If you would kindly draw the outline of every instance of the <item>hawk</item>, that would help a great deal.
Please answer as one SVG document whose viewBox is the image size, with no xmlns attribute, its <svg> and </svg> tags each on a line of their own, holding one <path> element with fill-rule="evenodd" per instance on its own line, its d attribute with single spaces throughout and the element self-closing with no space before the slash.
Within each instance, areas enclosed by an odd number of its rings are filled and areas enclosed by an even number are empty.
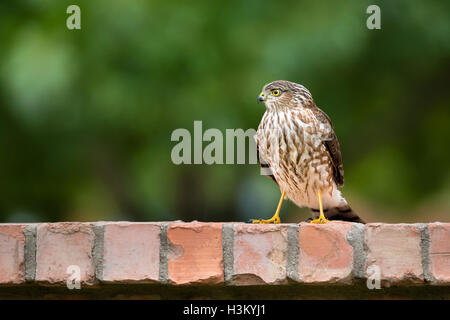
<svg viewBox="0 0 450 320">
<path fill-rule="evenodd" d="M 344 183 L 344 172 L 340 147 L 330 119 L 327 114 L 316 106 L 309 91 L 303 85 L 283 80 L 278 80 L 265 85 L 258 98 L 258 102 L 264 102 L 266 109 L 255 136 L 259 163 L 262 168 L 269 170 L 269 175 L 279 187 L 282 193 L 275 215 L 271 219 L 250 220 L 254 223 L 280 223 L 279 213 L 284 197 L 288 198 L 300 207 L 308 207 L 312 212 L 313 218 L 312 223 L 325 223 L 329 220 L 340 220 L 364 223 L 346 202 L 339 189 Z"/>
</svg>

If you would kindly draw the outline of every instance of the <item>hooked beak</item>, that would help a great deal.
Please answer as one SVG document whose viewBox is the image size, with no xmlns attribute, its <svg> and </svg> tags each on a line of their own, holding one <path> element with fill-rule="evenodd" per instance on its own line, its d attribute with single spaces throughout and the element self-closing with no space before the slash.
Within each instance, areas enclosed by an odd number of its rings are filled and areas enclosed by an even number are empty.
<svg viewBox="0 0 450 320">
<path fill-rule="evenodd" d="M 260 102 L 264 102 L 265 101 L 265 97 L 264 92 L 261 92 L 257 99 L 258 103 Z"/>
</svg>

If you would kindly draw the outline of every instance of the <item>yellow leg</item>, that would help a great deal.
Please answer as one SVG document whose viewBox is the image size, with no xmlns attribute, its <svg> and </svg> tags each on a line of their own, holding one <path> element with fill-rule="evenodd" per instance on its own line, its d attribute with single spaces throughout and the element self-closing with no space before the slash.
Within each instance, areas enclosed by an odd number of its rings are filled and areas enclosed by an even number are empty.
<svg viewBox="0 0 450 320">
<path fill-rule="evenodd" d="M 324 215 L 323 208 L 322 200 L 320 191 L 319 190 L 318 195 L 319 205 L 320 215 L 318 219 L 315 219 L 310 222 L 312 223 L 319 224 L 323 224 L 328 222 Z"/>
<path fill-rule="evenodd" d="M 272 218 L 267 220 L 259 219 L 261 220 L 251 220 L 252 223 L 265 224 L 273 223 L 276 224 L 280 223 L 281 221 L 279 217 L 279 215 L 282 203 L 285 196 L 285 191 L 283 191 L 280 199 L 278 205 L 276 212 Z"/>
</svg>

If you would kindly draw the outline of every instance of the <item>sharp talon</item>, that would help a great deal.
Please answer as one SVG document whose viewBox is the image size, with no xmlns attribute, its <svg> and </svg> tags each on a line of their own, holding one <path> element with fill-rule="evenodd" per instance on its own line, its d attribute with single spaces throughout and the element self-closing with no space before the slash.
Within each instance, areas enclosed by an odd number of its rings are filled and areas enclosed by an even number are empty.
<svg viewBox="0 0 450 320">
<path fill-rule="evenodd" d="M 329 220 L 325 218 L 320 217 L 317 219 L 311 220 L 310 223 L 319 224 L 324 224 L 329 222 Z"/>
<path fill-rule="evenodd" d="M 279 217 L 274 217 L 268 220 L 260 219 L 261 220 L 254 219 L 250 219 L 248 223 L 259 224 L 271 224 L 269 223 L 279 224 L 281 222 Z"/>
</svg>

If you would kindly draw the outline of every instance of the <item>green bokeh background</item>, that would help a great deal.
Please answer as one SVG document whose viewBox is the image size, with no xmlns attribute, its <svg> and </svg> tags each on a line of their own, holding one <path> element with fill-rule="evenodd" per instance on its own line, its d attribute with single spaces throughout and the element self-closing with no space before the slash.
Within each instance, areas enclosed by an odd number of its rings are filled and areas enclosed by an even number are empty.
<svg viewBox="0 0 450 320">
<path fill-rule="evenodd" d="M 450 221 L 450 1 L 264 1 L 258 0 L 232 1 L 56 0 L 23 0 L 0 2 L 0 222 L 128 220 L 135 221 L 171 220 L 238 221 L 271 216 L 279 199 L 279 190 L 271 180 L 261 176 L 258 165 L 174 165 L 171 160 L 171 132 L 177 128 L 193 129 L 193 120 L 203 120 L 203 129 L 256 128 L 265 109 L 255 99 L 265 83 L 279 79 L 291 80 L 306 85 L 316 102 L 332 119 L 341 145 L 345 171 L 344 194 L 354 209 L 368 221 L 401 222 Z M 282 207 L 282 222 L 295 222 L 306 219 L 310 214 L 289 202 Z M 72 4 L 80 5 L 82 30 L 66 29 L 66 8 Z M 368 30 L 366 7 L 377 3 L 381 9 L 381 30 Z"/>
</svg>

